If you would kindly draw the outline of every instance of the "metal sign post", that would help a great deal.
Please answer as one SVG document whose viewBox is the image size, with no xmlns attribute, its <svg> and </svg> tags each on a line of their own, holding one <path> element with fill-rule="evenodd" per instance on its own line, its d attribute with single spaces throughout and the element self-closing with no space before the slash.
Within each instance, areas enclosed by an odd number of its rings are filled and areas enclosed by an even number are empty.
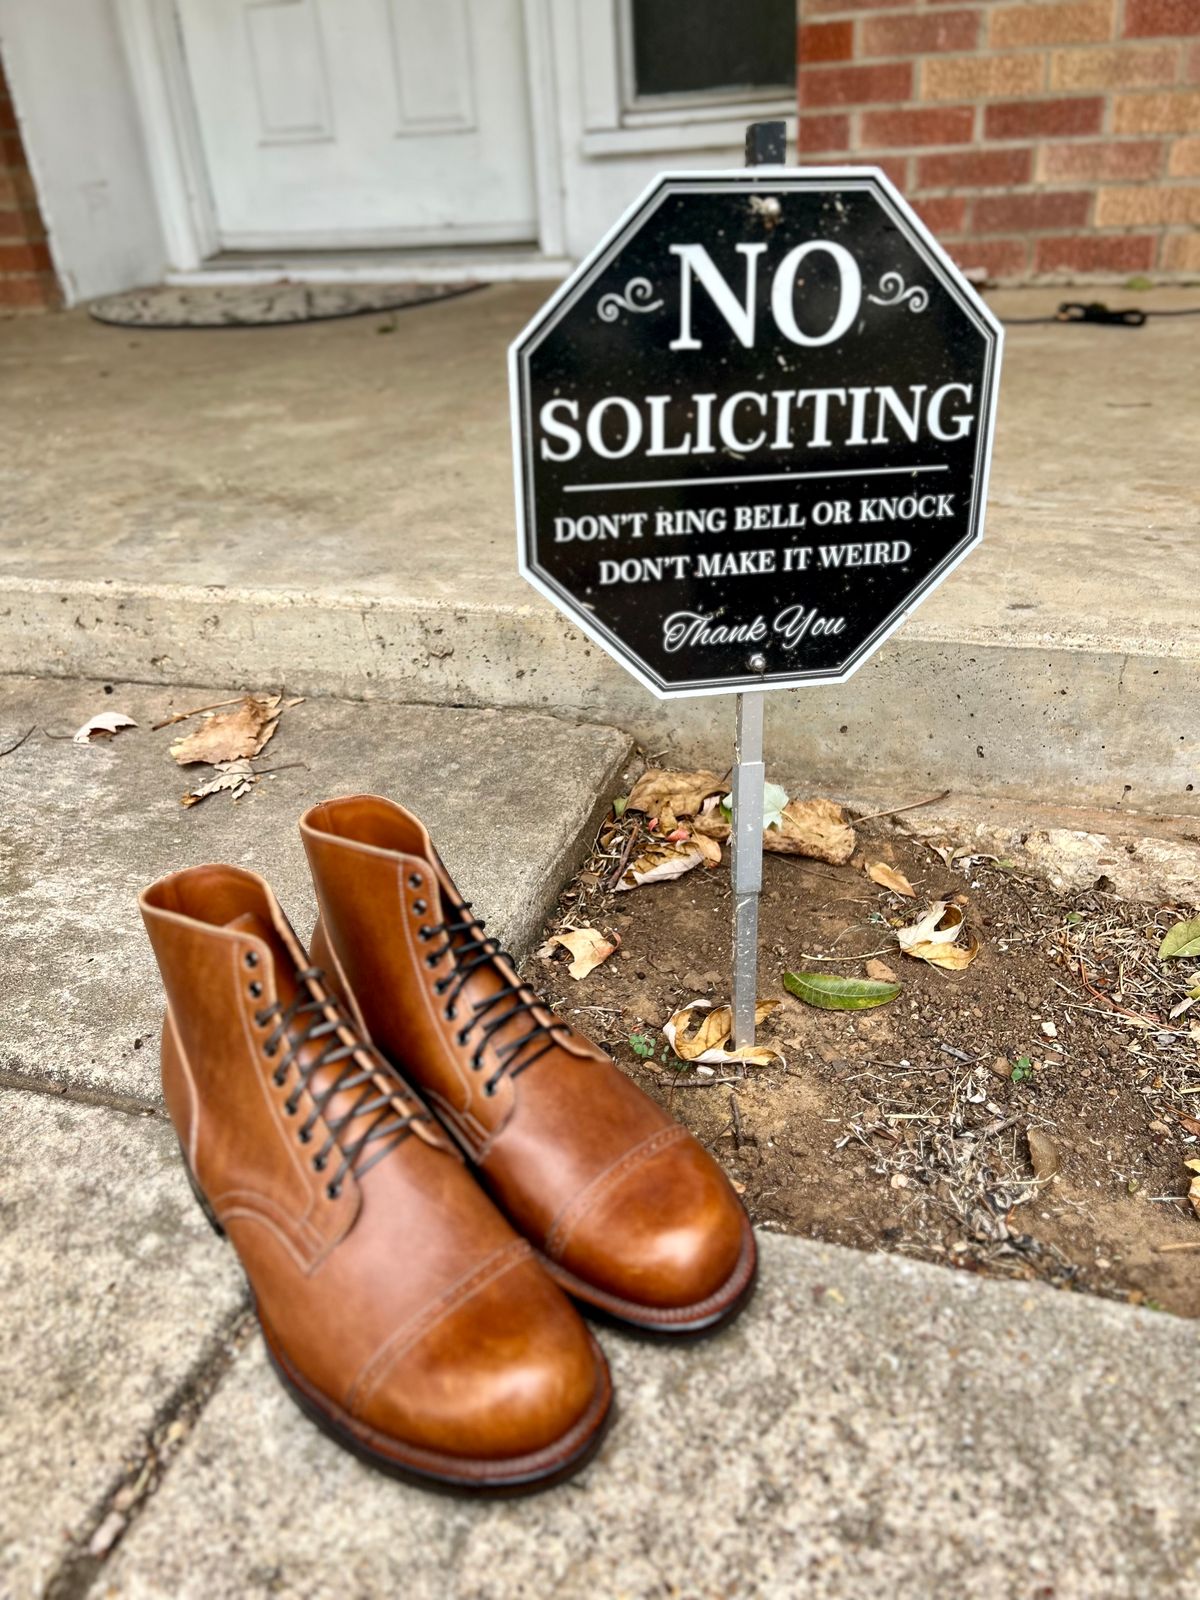
<svg viewBox="0 0 1200 1600">
<path fill-rule="evenodd" d="M 763 691 L 748 691 L 736 695 L 735 749 L 732 787 L 731 875 L 734 899 L 733 932 L 732 1035 L 735 1050 L 754 1045 L 757 996 L 758 913 L 762 883 L 765 768 L 763 757 Z M 745 153 L 746 167 L 784 164 L 786 157 L 786 125 L 782 120 L 751 123 L 746 130 Z M 749 664 L 766 669 L 765 657 L 755 657 Z"/>
</svg>

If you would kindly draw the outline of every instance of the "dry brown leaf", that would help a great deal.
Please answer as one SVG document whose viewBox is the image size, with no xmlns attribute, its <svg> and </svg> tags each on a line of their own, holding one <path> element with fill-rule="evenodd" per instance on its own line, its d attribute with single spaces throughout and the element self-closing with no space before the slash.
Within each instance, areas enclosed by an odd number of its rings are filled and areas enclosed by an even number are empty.
<svg viewBox="0 0 1200 1600">
<path fill-rule="evenodd" d="M 961 908 L 944 901 L 935 901 L 917 922 L 898 930 L 897 937 L 902 949 L 909 950 L 916 945 L 950 943 L 957 939 L 963 924 L 963 912 Z"/>
<path fill-rule="evenodd" d="M 263 750 L 277 728 L 281 696 L 246 695 L 234 711 L 206 716 L 201 725 L 172 744 L 169 751 L 179 765 L 206 763 L 214 765 L 255 757 Z"/>
<path fill-rule="evenodd" d="M 854 830 L 848 823 L 843 808 L 827 799 L 815 798 L 805 801 L 792 799 L 782 812 L 782 828 L 765 828 L 763 839 L 764 850 L 801 855 L 836 865 L 845 864 L 854 852 L 856 838 Z"/>
<path fill-rule="evenodd" d="M 79 744 L 88 744 L 94 739 L 111 740 L 121 728 L 138 726 L 134 720 L 122 712 L 104 712 L 93 717 L 78 729 L 73 736 L 73 742 Z"/>
<path fill-rule="evenodd" d="M 731 832 L 731 823 L 721 808 L 721 796 L 715 793 L 704 801 L 699 812 L 691 819 L 690 826 L 694 836 L 705 836 L 720 842 L 726 840 Z"/>
<path fill-rule="evenodd" d="M 715 839 L 703 834 L 694 832 L 691 841 L 700 851 L 704 858 L 705 864 L 711 867 L 720 864 L 722 857 L 721 844 Z"/>
<path fill-rule="evenodd" d="M 977 958 L 980 946 L 975 936 L 971 933 L 966 944 L 936 943 L 930 942 L 920 943 L 906 948 L 905 954 L 946 970 L 964 970 Z"/>
<path fill-rule="evenodd" d="M 181 804 L 186 808 L 190 808 L 212 794 L 228 789 L 234 801 L 250 791 L 259 777 L 246 758 L 234 761 L 217 764 L 215 775 L 203 781 L 181 798 Z"/>
<path fill-rule="evenodd" d="M 726 782 L 720 775 L 707 771 L 675 771 L 650 767 L 636 782 L 627 800 L 626 810 L 638 811 L 661 821 L 664 811 L 669 812 L 673 824 L 680 817 L 694 817 L 699 813 L 705 800 L 711 796 L 723 794 Z"/>
<path fill-rule="evenodd" d="M 882 861 L 867 864 L 866 873 L 872 881 L 904 897 L 915 898 L 916 892 L 911 883 L 902 871 Z"/>
<path fill-rule="evenodd" d="M 588 927 L 552 936 L 548 942 L 549 946 L 559 946 L 567 950 L 572 959 L 568 967 L 569 974 L 576 980 L 583 979 L 610 956 L 617 946 L 607 940 L 596 930 Z"/>
<path fill-rule="evenodd" d="M 675 1012 L 664 1026 L 664 1033 L 678 1059 L 698 1064 L 722 1065 L 740 1062 L 755 1065 L 768 1065 L 777 1061 L 783 1063 L 782 1053 L 768 1046 L 757 1045 L 735 1050 L 727 1047 L 732 1027 L 732 1011 L 730 1005 L 714 1006 L 710 1002 L 697 1000 Z M 756 1027 L 778 1008 L 780 1001 L 758 1000 L 755 1013 Z"/>
<path fill-rule="evenodd" d="M 865 970 L 868 977 L 875 981 L 892 983 L 900 981 L 898 975 L 887 963 L 877 959 L 872 959 L 867 961 Z"/>
<path fill-rule="evenodd" d="M 1058 1173 L 1061 1162 L 1061 1153 L 1057 1144 L 1049 1135 L 1039 1128 L 1029 1128 L 1026 1134 L 1031 1163 L 1036 1178 L 1041 1181 L 1048 1181 Z"/>
<path fill-rule="evenodd" d="M 1200 1160 L 1190 1159 L 1184 1163 L 1186 1168 L 1197 1175 L 1191 1178 L 1188 1193 L 1188 1197 L 1196 1214 L 1200 1218 Z"/>
<path fill-rule="evenodd" d="M 695 841 L 688 840 L 683 842 L 651 845 L 633 860 L 622 874 L 616 886 L 618 892 L 642 885 L 674 879 L 700 865 L 705 858 L 700 847 Z"/>
</svg>

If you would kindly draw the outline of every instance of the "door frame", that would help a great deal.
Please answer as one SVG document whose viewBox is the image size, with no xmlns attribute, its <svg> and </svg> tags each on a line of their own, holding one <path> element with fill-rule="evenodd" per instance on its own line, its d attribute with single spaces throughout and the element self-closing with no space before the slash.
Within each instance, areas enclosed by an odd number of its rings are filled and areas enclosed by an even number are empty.
<svg viewBox="0 0 1200 1600">
<path fill-rule="evenodd" d="M 196 109 L 187 72 L 181 28 L 173 0 L 116 0 L 117 21 L 127 58 L 170 265 L 177 271 L 194 272 L 222 249 Z M 538 249 L 546 257 L 562 256 L 565 227 L 555 68 L 549 0 L 521 0 L 526 46 L 526 80 L 529 99 Z M 337 250 L 337 241 L 331 238 L 327 248 Z"/>
</svg>

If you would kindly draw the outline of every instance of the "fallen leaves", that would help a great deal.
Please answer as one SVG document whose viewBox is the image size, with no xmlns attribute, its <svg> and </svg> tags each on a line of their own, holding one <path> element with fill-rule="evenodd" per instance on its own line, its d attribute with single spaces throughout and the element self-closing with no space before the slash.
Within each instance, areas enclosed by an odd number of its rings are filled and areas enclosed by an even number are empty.
<svg viewBox="0 0 1200 1600">
<path fill-rule="evenodd" d="M 898 930 L 897 939 L 905 954 L 946 970 L 963 970 L 975 960 L 979 952 L 978 940 L 971 934 L 964 945 L 957 942 L 964 925 L 964 913 L 959 906 L 943 901 L 933 902 L 919 921 Z"/>
<path fill-rule="evenodd" d="M 170 748 L 171 755 L 180 766 L 201 763 L 217 766 L 242 759 L 250 759 L 259 755 L 274 734 L 278 726 L 282 696 L 246 694 L 234 711 L 218 713 L 211 711 L 205 712 L 200 726 L 174 742 Z"/>
<path fill-rule="evenodd" d="M 213 794 L 228 790 L 232 799 L 237 800 L 250 791 L 259 777 L 246 758 L 217 764 L 214 775 L 200 782 L 180 799 L 183 808 L 190 808 Z"/>
<path fill-rule="evenodd" d="M 723 776 L 707 771 L 675 771 L 650 767 L 636 782 L 628 797 L 624 809 L 642 812 L 656 822 L 662 831 L 671 832 L 679 818 L 698 815 L 707 797 L 720 795 L 726 786 Z"/>
<path fill-rule="evenodd" d="M 874 882 L 901 896 L 915 899 L 916 891 L 907 877 L 902 871 L 883 862 L 879 861 L 867 864 L 866 871 L 869 878 Z"/>
<path fill-rule="evenodd" d="M 1030 1158 L 1036 1179 L 1041 1182 L 1048 1182 L 1058 1173 L 1061 1163 L 1061 1153 L 1057 1144 L 1044 1130 L 1035 1127 L 1028 1129 L 1026 1135 Z"/>
<path fill-rule="evenodd" d="M 1200 918 L 1178 922 L 1170 928 L 1159 946 L 1158 955 L 1159 960 L 1166 960 L 1200 956 Z"/>
<path fill-rule="evenodd" d="M 1188 1171 L 1196 1175 L 1191 1178 L 1187 1196 L 1196 1214 L 1200 1218 L 1200 1159 L 1188 1159 L 1184 1164 Z"/>
<path fill-rule="evenodd" d="M 95 740 L 110 741 L 122 728 L 138 726 L 134 720 L 122 712 L 104 712 L 93 717 L 79 728 L 73 736 L 73 742 L 85 746 Z"/>
<path fill-rule="evenodd" d="M 578 981 L 586 977 L 611 956 L 617 947 L 617 942 L 610 942 L 594 928 L 585 927 L 552 936 L 537 952 L 539 956 L 549 956 L 555 946 L 565 949 L 572 958 L 568 967 L 571 977 Z"/>
<path fill-rule="evenodd" d="M 901 983 L 805 972 L 785 972 L 782 980 L 784 988 L 809 1005 L 828 1010 L 863 1010 L 886 1004 L 895 999 L 901 992 Z"/>
<path fill-rule="evenodd" d="M 856 836 L 842 807 L 827 799 L 814 798 L 806 801 L 792 799 L 781 811 L 781 827 L 765 829 L 763 841 L 764 849 L 778 853 L 801 855 L 833 865 L 844 865 L 854 853 Z"/>
<path fill-rule="evenodd" d="M 663 1031 L 675 1055 L 681 1060 L 695 1064 L 719 1065 L 737 1063 L 766 1066 L 777 1062 L 786 1066 L 781 1052 L 768 1046 L 756 1045 L 733 1049 L 729 1042 L 732 1026 L 732 1011 L 729 1005 L 716 1006 L 705 1000 L 696 1000 L 675 1012 L 665 1025 Z M 758 1000 L 755 1013 L 755 1026 L 759 1025 L 778 1008 L 780 1001 Z"/>
<path fill-rule="evenodd" d="M 700 846 L 692 840 L 652 844 L 632 860 L 620 877 L 615 887 L 618 892 L 647 884 L 675 879 L 703 863 L 706 858 Z"/>
</svg>

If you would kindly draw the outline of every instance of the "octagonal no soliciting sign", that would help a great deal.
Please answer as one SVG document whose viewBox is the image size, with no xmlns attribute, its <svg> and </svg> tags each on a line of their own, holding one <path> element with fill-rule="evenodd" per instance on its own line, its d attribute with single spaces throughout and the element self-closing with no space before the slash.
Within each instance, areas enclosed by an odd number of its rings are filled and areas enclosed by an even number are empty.
<svg viewBox="0 0 1200 1600">
<path fill-rule="evenodd" d="M 882 174 L 872 169 L 774 169 L 661 176 L 532 321 L 510 350 L 520 567 L 523 575 L 660 697 L 843 681 L 981 538 L 1002 333 L 994 317 Z"/>
</svg>

